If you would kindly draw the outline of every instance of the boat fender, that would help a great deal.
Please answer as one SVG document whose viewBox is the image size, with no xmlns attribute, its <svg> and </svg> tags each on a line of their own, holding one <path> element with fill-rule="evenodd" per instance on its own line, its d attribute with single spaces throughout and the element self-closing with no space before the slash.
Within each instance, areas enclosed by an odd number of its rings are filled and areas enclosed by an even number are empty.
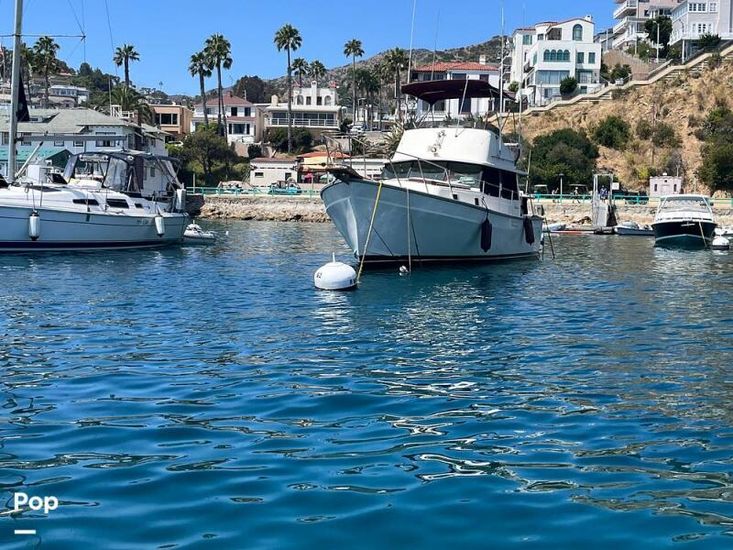
<svg viewBox="0 0 733 550">
<path fill-rule="evenodd" d="M 154 220 L 155 224 L 156 231 L 159 237 L 163 237 L 165 234 L 165 221 L 163 217 L 164 216 L 157 215 Z"/>
<path fill-rule="evenodd" d="M 481 248 L 484 252 L 488 252 L 491 248 L 492 244 L 492 225 L 488 217 L 481 225 L 480 233 L 481 237 L 481 241 L 480 242 Z"/>
<path fill-rule="evenodd" d="M 534 230 L 531 217 L 525 216 L 523 220 L 523 225 L 525 236 L 526 243 L 530 245 L 534 244 L 535 240 Z"/>
<path fill-rule="evenodd" d="M 36 241 L 40 236 L 40 218 L 39 214 L 34 210 L 29 217 L 29 221 L 28 230 L 29 236 L 32 241 Z"/>
<path fill-rule="evenodd" d="M 175 194 L 176 198 L 176 210 L 179 212 L 185 212 L 186 208 L 186 195 L 187 193 L 185 189 L 177 189 Z"/>
</svg>

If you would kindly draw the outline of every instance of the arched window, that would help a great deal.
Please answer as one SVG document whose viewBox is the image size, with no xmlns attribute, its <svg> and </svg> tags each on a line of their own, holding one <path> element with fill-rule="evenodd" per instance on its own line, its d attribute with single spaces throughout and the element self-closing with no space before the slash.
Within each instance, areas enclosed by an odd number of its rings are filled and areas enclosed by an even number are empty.
<svg viewBox="0 0 733 550">
<path fill-rule="evenodd" d="M 576 24 L 573 28 L 573 40 L 576 41 L 582 41 L 583 39 L 583 30 L 582 25 L 578 24 Z"/>
<path fill-rule="evenodd" d="M 325 96 L 324 100 L 324 104 L 328 106 L 330 106 L 332 103 L 331 97 L 329 96 Z"/>
<path fill-rule="evenodd" d="M 568 62 L 570 61 L 570 54 L 569 50 L 565 50 L 563 53 L 563 61 Z"/>
<path fill-rule="evenodd" d="M 296 104 L 299 105 L 303 105 L 303 96 L 298 95 L 296 99 Z"/>
<path fill-rule="evenodd" d="M 545 50 L 544 53 L 543 60 L 546 62 L 550 61 L 550 50 Z"/>
</svg>

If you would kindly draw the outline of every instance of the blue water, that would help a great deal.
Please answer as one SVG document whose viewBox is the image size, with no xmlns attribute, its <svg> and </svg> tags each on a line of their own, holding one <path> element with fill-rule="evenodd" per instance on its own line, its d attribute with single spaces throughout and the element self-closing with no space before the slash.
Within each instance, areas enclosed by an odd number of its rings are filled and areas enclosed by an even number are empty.
<svg viewBox="0 0 733 550">
<path fill-rule="evenodd" d="M 349 254 L 331 225 L 242 222 L 213 227 L 231 233 L 219 246 L 151 251 L 0 257 L 0 362 L 2 369 L 0 488 L 6 513 L 15 491 L 59 497 L 59 510 L 0 516 L 0 545 L 5 548 L 358 548 L 362 547 L 587 548 L 733 548 L 733 254 L 654 249 L 649 238 L 568 236 L 554 239 L 559 259 L 486 267 L 425 269 L 403 277 L 392 271 L 368 272 L 356 293 L 324 293 L 312 289 L 312 275 L 334 249 L 345 259 Z M 37 529 L 37 536 L 13 535 L 13 529 Z"/>
</svg>

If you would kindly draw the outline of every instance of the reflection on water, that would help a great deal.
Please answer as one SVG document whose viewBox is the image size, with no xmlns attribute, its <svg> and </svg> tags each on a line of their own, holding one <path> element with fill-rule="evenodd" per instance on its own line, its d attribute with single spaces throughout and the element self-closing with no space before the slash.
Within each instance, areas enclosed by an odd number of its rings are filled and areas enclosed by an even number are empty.
<svg viewBox="0 0 733 550">
<path fill-rule="evenodd" d="M 733 430 L 731 361 L 733 320 L 726 306 L 731 297 L 732 255 L 655 249 L 649 239 L 562 237 L 556 240 L 558 260 L 466 268 L 423 269 L 402 277 L 395 271 L 368 272 L 356 293 L 328 293 L 312 289 L 312 273 L 335 252 L 347 260 L 349 252 L 330 225 L 231 223 L 215 227 L 231 235 L 215 246 L 133 252 L 1 257 L 0 363 L 3 367 L 0 451 L 0 485 L 8 507 L 16 490 L 59 496 L 63 506 L 47 518 L 28 510 L 0 516 L 2 546 L 24 548 L 11 529 L 36 527 L 43 543 L 52 547 L 145 546 L 279 547 L 332 546 L 334 539 L 361 546 L 418 544 L 424 546 L 514 547 L 533 542 L 545 547 L 583 546 L 591 535 L 599 546 L 668 546 L 689 540 L 715 549 L 731 544 Z"/>
</svg>

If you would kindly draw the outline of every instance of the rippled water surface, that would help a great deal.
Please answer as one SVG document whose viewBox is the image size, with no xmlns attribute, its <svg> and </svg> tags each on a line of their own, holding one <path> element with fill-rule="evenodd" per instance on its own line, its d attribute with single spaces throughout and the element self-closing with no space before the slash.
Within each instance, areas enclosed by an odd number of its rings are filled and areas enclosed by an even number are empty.
<svg viewBox="0 0 733 550">
<path fill-rule="evenodd" d="M 312 274 L 334 250 L 346 259 L 349 254 L 331 225 L 242 223 L 214 226 L 231 233 L 219 246 L 152 251 L 0 257 L 0 362 L 2 369 L 0 476 L 4 512 L 0 518 L 0 546 L 12 548 L 120 548 L 385 547 L 710 548 L 733 547 L 733 254 L 654 249 L 648 238 L 568 237 L 554 239 L 559 259 L 486 267 L 425 269 L 403 277 L 394 271 L 368 272 L 356 293 L 324 293 L 312 289 Z M 15 491 L 58 496 L 62 505 L 47 517 L 36 511 L 8 514 Z M 38 536 L 13 536 L 13 529 L 37 529 Z"/>
</svg>

